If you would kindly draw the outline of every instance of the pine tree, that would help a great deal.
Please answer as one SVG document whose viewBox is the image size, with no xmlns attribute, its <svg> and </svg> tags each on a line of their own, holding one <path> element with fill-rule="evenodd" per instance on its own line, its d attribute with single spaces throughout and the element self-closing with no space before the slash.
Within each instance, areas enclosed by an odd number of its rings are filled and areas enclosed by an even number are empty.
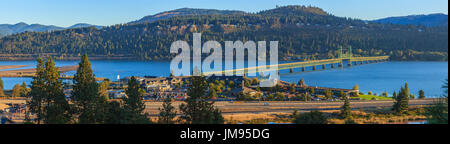
<svg viewBox="0 0 450 144">
<path fill-rule="evenodd" d="M 4 91 L 4 84 L 2 79 L 0 76 L 0 97 L 1 97 L 5 96 Z"/>
<path fill-rule="evenodd" d="M 104 119 L 105 106 L 106 102 L 105 98 L 100 96 L 99 90 L 99 86 L 95 79 L 95 76 L 91 68 L 91 65 L 88 59 L 87 55 L 83 55 L 83 56 L 73 80 L 74 86 L 73 84 L 72 99 L 76 105 L 79 123 L 84 124 L 91 124 L 102 123 Z"/>
<path fill-rule="evenodd" d="M 344 104 L 341 108 L 341 116 L 345 119 L 350 119 L 352 116 L 352 109 L 350 105 L 350 103 L 348 97 L 345 97 L 344 100 Z"/>
<path fill-rule="evenodd" d="M 27 86 L 27 85 L 24 81 L 21 86 L 21 90 L 20 94 L 21 92 L 21 97 L 25 97 L 29 94 L 30 90 Z"/>
<path fill-rule="evenodd" d="M 180 105 L 180 109 L 182 113 L 181 119 L 185 119 L 186 123 L 195 124 L 223 124 L 224 120 L 219 109 L 215 108 L 214 103 L 205 101 L 210 98 L 207 96 L 208 86 L 207 82 L 203 76 L 193 76 L 191 78 L 190 87 L 187 93 L 189 97 L 185 100 L 186 104 Z"/>
<path fill-rule="evenodd" d="M 113 101 L 109 103 L 108 102 L 106 115 L 105 122 L 107 124 L 127 124 L 127 117 L 124 109 L 119 102 L 115 101 Z"/>
<path fill-rule="evenodd" d="M 396 99 L 395 100 L 393 107 L 394 111 L 398 114 L 402 114 L 408 111 L 409 105 L 409 98 L 410 96 L 409 91 L 409 87 L 407 82 L 405 85 L 405 87 L 402 87 L 400 92 L 398 94 Z"/>
<path fill-rule="evenodd" d="M 107 79 L 105 80 L 99 84 L 99 90 L 100 96 L 105 98 L 105 100 L 109 100 L 109 96 L 108 91 L 110 84 L 111 83 L 109 79 Z"/>
<path fill-rule="evenodd" d="M 163 107 L 158 109 L 160 110 L 159 116 L 158 123 L 163 124 L 173 124 L 175 123 L 174 118 L 175 118 L 177 114 L 175 109 L 172 105 L 171 99 L 166 99 L 163 104 Z"/>
<path fill-rule="evenodd" d="M 36 73 L 34 78 L 33 76 L 33 80 L 31 83 L 31 90 L 29 95 L 28 96 L 30 100 L 26 102 L 29 107 L 30 111 L 30 112 L 36 114 L 37 119 L 36 117 L 35 123 L 40 124 L 44 116 L 43 106 L 44 100 L 45 85 L 44 72 L 45 71 L 44 66 L 44 62 L 42 58 L 38 58 L 37 60 Z"/>
<path fill-rule="evenodd" d="M 63 86 L 62 82 L 59 78 L 60 76 L 59 71 L 51 57 L 49 57 L 46 62 L 45 65 L 43 78 L 45 82 L 44 86 L 45 88 L 43 93 L 44 107 L 44 114 L 43 119 L 44 123 L 49 124 L 64 124 L 68 123 L 71 119 L 70 106 L 67 100 L 63 91 Z"/>
<path fill-rule="evenodd" d="M 140 88 L 138 83 L 135 77 L 131 77 L 131 78 L 128 83 L 128 88 L 126 89 L 126 93 L 127 97 L 123 99 L 124 103 L 124 108 L 127 114 L 128 120 L 126 121 L 130 124 L 143 124 L 148 123 L 151 121 L 147 118 L 146 114 L 143 114 L 144 108 L 145 110 L 145 105 L 143 101 L 142 100 L 142 93 L 140 92 Z"/>
<path fill-rule="evenodd" d="M 13 89 L 11 95 L 11 97 L 20 97 L 21 95 L 22 88 L 21 85 L 17 84 L 13 87 Z"/>
</svg>

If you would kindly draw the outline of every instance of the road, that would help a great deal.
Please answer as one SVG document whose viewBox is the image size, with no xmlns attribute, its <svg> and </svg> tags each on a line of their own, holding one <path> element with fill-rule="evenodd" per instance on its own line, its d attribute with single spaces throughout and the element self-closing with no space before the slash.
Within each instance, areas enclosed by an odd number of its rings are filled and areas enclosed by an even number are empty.
<svg viewBox="0 0 450 144">
<path fill-rule="evenodd" d="M 252 113 L 254 114 L 258 113 L 277 112 L 281 112 L 290 113 L 297 109 L 300 112 L 315 110 L 323 111 L 326 110 L 339 110 L 343 103 L 344 102 L 248 102 L 250 103 L 238 102 L 233 103 L 227 102 L 216 102 L 215 105 L 225 114 L 237 114 Z M 394 101 L 351 101 L 351 107 L 356 110 L 363 109 L 381 108 L 385 108 L 392 107 Z M 147 102 L 146 105 L 146 112 L 153 116 L 157 115 L 159 112 L 158 108 L 160 108 L 163 102 Z M 436 99 L 427 99 L 425 100 L 410 100 L 410 106 L 424 106 L 431 105 L 437 101 Z M 177 109 L 182 102 L 174 102 L 172 105 Z"/>
<path fill-rule="evenodd" d="M 282 112 L 290 113 L 296 110 L 301 112 L 315 110 L 323 111 L 326 110 L 338 110 L 343 104 L 343 102 L 246 102 L 233 102 L 235 103 L 227 102 L 216 102 L 215 105 L 225 114 L 236 114 L 253 113 Z M 351 101 L 351 107 L 356 110 L 362 109 L 383 108 L 387 108 L 393 106 L 393 101 Z M 145 112 L 149 113 L 152 116 L 156 116 L 159 112 L 158 108 L 162 107 L 162 102 L 145 102 L 146 107 Z M 410 106 L 424 106 L 431 105 L 437 101 L 436 99 L 426 99 L 424 100 L 410 100 Z M 0 100 L 0 104 L 14 103 L 15 104 L 24 104 L 25 100 Z M 178 107 L 184 102 L 173 102 L 173 106 L 178 109 Z"/>
</svg>

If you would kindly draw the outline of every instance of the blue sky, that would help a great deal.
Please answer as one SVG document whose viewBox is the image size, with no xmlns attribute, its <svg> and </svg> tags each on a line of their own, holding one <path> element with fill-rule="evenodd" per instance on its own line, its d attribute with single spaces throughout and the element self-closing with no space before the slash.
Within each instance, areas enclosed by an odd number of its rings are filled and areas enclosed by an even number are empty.
<svg viewBox="0 0 450 144">
<path fill-rule="evenodd" d="M 155 14 L 164 11 L 187 7 L 192 8 L 206 8 L 217 9 L 240 10 L 251 12 L 257 12 L 263 10 L 274 8 L 278 5 L 299 5 L 297 4 L 317 6 L 337 16 L 349 17 L 369 20 L 393 16 L 401 16 L 415 14 L 443 13 L 448 14 L 448 0 L 0 0 L 0 24 L 14 24 L 20 22 L 25 22 L 29 24 L 37 23 L 46 25 L 69 26 L 78 23 L 87 23 L 99 25 L 110 25 L 130 22 L 142 18 L 143 16 Z"/>
</svg>

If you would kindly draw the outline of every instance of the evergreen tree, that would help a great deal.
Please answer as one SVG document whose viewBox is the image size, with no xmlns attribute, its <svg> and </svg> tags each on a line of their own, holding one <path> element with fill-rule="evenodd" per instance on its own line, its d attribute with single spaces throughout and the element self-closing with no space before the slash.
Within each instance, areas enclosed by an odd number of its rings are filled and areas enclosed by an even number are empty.
<svg viewBox="0 0 450 144">
<path fill-rule="evenodd" d="M 397 99 L 397 92 L 394 91 L 393 94 L 393 99 Z"/>
<path fill-rule="evenodd" d="M 73 101 L 76 105 L 79 123 L 84 124 L 91 124 L 102 123 L 104 119 L 105 107 L 106 102 L 105 98 L 100 96 L 99 90 L 99 86 L 95 79 L 95 76 L 91 68 L 91 65 L 88 59 L 87 55 L 83 55 L 83 56 L 73 80 L 74 85 L 73 86 L 72 97 Z"/>
<path fill-rule="evenodd" d="M 26 97 L 30 91 L 29 87 L 28 89 L 27 86 L 27 85 L 24 81 L 21 86 L 21 90 L 20 94 L 21 92 L 21 97 Z"/>
<path fill-rule="evenodd" d="M 1 97 L 5 96 L 4 91 L 4 84 L 2 79 L 0 76 L 0 97 Z"/>
<path fill-rule="evenodd" d="M 128 119 L 126 113 L 124 109 L 119 102 L 115 101 L 108 103 L 107 107 L 107 111 L 105 121 L 106 124 L 126 124 L 128 123 L 127 120 Z"/>
<path fill-rule="evenodd" d="M 109 79 L 108 79 L 104 80 L 104 81 L 100 83 L 99 87 L 99 91 L 101 98 L 102 96 L 105 100 L 109 100 L 109 96 L 108 91 L 110 84 L 111 83 Z"/>
<path fill-rule="evenodd" d="M 43 119 L 44 123 L 49 124 L 64 124 L 68 123 L 71 119 L 71 108 L 64 94 L 62 81 L 58 78 L 60 77 L 59 71 L 51 57 L 49 57 L 45 63 L 44 72 L 43 78 L 45 83 L 44 86 L 43 98 L 44 102 L 44 114 Z"/>
<path fill-rule="evenodd" d="M 132 124 L 145 124 L 150 122 L 149 118 L 148 120 L 146 114 L 143 114 L 144 108 L 145 110 L 145 105 L 143 101 L 142 100 L 143 97 L 141 91 L 140 93 L 140 88 L 138 83 L 135 77 L 131 77 L 131 78 L 128 82 L 128 87 L 126 90 L 126 95 L 128 96 L 123 99 L 124 103 L 124 108 L 127 115 L 127 123 Z"/>
<path fill-rule="evenodd" d="M 410 97 L 408 83 L 406 83 L 404 88 L 403 86 L 401 89 L 401 90 L 397 96 L 397 98 L 395 100 L 393 107 L 394 111 L 398 114 L 402 114 L 408 111 L 409 105 L 409 95 Z"/>
<path fill-rule="evenodd" d="M 215 108 L 214 103 L 205 101 L 210 98 L 207 96 L 208 86 L 207 82 L 203 76 L 192 76 L 191 79 L 190 86 L 187 93 L 189 97 L 185 100 L 186 104 L 180 105 L 180 109 L 182 113 L 181 118 L 187 122 L 185 123 L 196 124 L 223 124 L 224 120 L 219 109 Z"/>
<path fill-rule="evenodd" d="M 37 60 L 36 73 L 34 78 L 33 76 L 33 80 L 31 83 L 31 90 L 29 95 L 28 96 L 30 100 L 26 102 L 29 107 L 30 111 L 30 112 L 35 114 L 37 118 L 36 117 L 35 123 L 40 124 L 44 116 L 43 105 L 44 101 L 45 84 L 44 73 L 45 71 L 44 66 L 44 62 L 42 58 L 38 58 Z"/>
<path fill-rule="evenodd" d="M 344 104 L 341 108 L 341 116 L 345 119 L 350 119 L 352 116 L 352 109 L 350 105 L 350 102 L 347 96 L 346 98 L 345 96 L 344 100 Z"/>
<path fill-rule="evenodd" d="M 171 99 L 166 99 L 163 104 L 163 107 L 158 109 L 160 110 L 159 116 L 158 123 L 163 124 L 174 124 L 175 122 L 174 118 L 175 118 L 177 114 L 175 109 L 172 105 Z"/>
<path fill-rule="evenodd" d="M 21 85 L 17 84 L 13 87 L 13 89 L 11 95 L 11 97 L 20 97 L 21 95 L 22 88 Z"/>
<path fill-rule="evenodd" d="M 426 98 L 425 93 L 423 90 L 420 90 L 419 93 L 419 99 L 425 99 Z"/>
</svg>

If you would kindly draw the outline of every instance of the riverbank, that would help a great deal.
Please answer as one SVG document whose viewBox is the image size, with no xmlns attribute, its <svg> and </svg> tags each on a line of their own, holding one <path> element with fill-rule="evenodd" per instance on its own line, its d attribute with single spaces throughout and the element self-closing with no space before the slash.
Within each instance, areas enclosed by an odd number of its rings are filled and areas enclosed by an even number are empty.
<svg viewBox="0 0 450 144">
<path fill-rule="evenodd" d="M 0 65 L 0 70 L 10 69 L 14 69 L 19 68 L 27 67 L 30 65 Z"/>
<path fill-rule="evenodd" d="M 0 77 L 34 77 L 34 76 L 36 72 L 36 68 L 32 68 L 30 69 L 20 69 L 14 70 L 0 71 Z M 59 72 L 63 73 L 66 72 L 70 71 L 74 71 L 78 69 L 78 65 L 75 65 L 71 66 L 67 66 L 59 67 Z M 4 66 L 6 70 L 7 67 L 8 69 L 17 68 L 27 67 L 28 66 L 20 65 L 12 65 L 8 66 Z M 1 65 L 0 68 L 1 70 Z"/>
</svg>

